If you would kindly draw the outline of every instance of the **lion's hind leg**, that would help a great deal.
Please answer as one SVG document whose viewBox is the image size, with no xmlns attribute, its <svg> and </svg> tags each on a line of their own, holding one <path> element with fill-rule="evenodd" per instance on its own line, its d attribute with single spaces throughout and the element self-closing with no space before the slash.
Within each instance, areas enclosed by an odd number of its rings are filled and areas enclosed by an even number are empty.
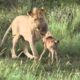
<svg viewBox="0 0 80 80">
<path fill-rule="evenodd" d="M 17 58 L 15 50 L 16 46 L 17 41 L 18 43 L 19 35 L 14 35 L 12 41 L 12 49 L 11 50 L 12 58 Z"/>
</svg>

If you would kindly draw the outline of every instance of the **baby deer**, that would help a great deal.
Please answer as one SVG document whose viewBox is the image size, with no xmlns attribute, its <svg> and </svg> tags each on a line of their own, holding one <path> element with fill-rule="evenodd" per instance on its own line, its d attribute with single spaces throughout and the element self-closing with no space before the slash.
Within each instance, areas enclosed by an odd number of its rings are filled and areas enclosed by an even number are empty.
<svg viewBox="0 0 80 80">
<path fill-rule="evenodd" d="M 57 63 L 58 59 L 57 54 L 57 46 L 59 42 L 59 41 L 55 39 L 51 36 L 47 36 L 44 41 L 44 47 L 43 51 L 40 56 L 39 60 L 41 60 L 42 57 L 46 50 L 50 51 L 49 52 L 49 56 L 47 57 L 49 57 L 51 61 L 51 65 L 53 62 L 55 57 Z"/>
</svg>

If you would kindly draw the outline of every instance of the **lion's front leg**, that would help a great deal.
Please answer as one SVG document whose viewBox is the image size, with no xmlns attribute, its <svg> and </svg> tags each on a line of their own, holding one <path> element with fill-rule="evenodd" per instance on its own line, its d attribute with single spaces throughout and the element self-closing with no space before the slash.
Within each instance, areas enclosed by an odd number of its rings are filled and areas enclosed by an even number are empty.
<svg viewBox="0 0 80 80">
<path fill-rule="evenodd" d="M 32 38 L 29 40 L 30 47 L 34 58 L 35 59 L 39 59 L 39 56 L 37 51 L 35 47 L 35 44 Z"/>
<path fill-rule="evenodd" d="M 26 42 L 25 41 L 24 49 L 24 53 L 28 58 L 33 59 L 33 55 L 29 53 L 28 48 L 29 44 Z"/>
</svg>

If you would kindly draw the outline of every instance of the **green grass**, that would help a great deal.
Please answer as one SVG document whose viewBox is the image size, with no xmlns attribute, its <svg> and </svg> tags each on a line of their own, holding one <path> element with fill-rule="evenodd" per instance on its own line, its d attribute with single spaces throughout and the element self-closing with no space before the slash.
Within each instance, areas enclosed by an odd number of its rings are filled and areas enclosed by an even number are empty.
<svg viewBox="0 0 80 80">
<path fill-rule="evenodd" d="M 0 57 L 0 80 L 80 80 L 80 6 L 76 4 L 72 5 L 64 5 L 63 3 L 59 6 L 60 7 L 56 6 L 52 9 L 51 10 L 47 9 L 47 13 L 49 28 L 52 33 L 54 37 L 60 41 L 58 48 L 59 63 L 56 66 L 55 62 L 53 65 L 50 65 L 47 61 L 47 59 L 46 54 L 43 58 L 43 62 L 42 60 L 41 63 L 37 63 L 37 64 L 32 60 L 30 60 L 25 57 L 21 57 L 18 59 L 13 60 L 13 59 L 10 58 L 11 38 L 12 40 L 11 33 L 8 35 L 7 40 L 6 39 L 4 46 L 3 44 L 3 49 L 5 48 L 7 49 L 3 51 L 4 53 L 4 55 Z M 0 42 L 6 30 L 9 26 L 13 19 L 17 16 L 22 14 L 26 14 L 28 9 L 27 5 L 24 5 L 17 8 L 12 8 L 11 10 L 3 9 L 0 10 Z M 21 39 L 20 42 L 17 47 L 17 52 L 18 54 L 23 47 L 23 43 Z M 37 48 L 39 55 L 42 51 L 43 47 L 41 43 L 38 43 L 36 48 Z"/>
<path fill-rule="evenodd" d="M 9 58 L 5 58 L 0 59 L 0 80 L 15 80 L 13 79 L 18 80 L 26 80 L 24 79 L 29 80 L 79 80 L 80 78 L 80 74 L 79 70 L 80 66 L 80 62 L 78 68 L 76 65 L 76 67 L 74 66 L 78 63 L 74 63 L 74 60 L 73 62 L 69 64 L 69 62 L 66 62 L 65 58 L 64 60 L 63 58 L 64 62 L 62 63 L 60 62 L 56 67 L 55 63 L 54 65 L 50 65 L 46 63 L 42 64 L 43 63 L 39 63 L 37 64 L 30 60 L 28 60 L 25 58 L 26 59 L 21 58 L 18 60 L 13 60 Z"/>
</svg>

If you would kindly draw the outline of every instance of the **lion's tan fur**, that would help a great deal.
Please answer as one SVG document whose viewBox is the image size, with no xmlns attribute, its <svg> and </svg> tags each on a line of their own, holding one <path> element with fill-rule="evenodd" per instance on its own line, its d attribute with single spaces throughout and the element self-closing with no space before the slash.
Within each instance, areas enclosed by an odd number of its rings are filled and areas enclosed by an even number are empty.
<svg viewBox="0 0 80 80">
<path fill-rule="evenodd" d="M 16 54 L 15 50 L 16 46 L 16 42 L 17 43 L 20 36 L 22 36 L 26 42 L 28 42 L 32 51 L 33 55 L 29 54 L 28 49 L 27 51 L 28 47 L 27 49 L 28 45 L 26 43 L 25 47 L 26 45 L 25 49 L 25 53 L 29 58 L 33 58 L 34 56 L 35 59 L 38 58 L 38 54 L 35 48 L 35 42 L 45 35 L 47 31 L 47 24 L 44 17 L 43 12 L 43 10 L 37 8 L 33 8 L 33 10 L 28 13 L 30 14 L 27 15 L 17 16 L 12 22 L 10 26 L 6 32 L 3 38 L 2 43 L 4 43 L 5 38 L 10 30 L 11 28 L 12 30 L 12 37 L 13 35 L 12 44 L 13 44 L 12 47 L 11 51 L 12 55 L 12 58 L 16 58 L 17 57 Z"/>
</svg>

